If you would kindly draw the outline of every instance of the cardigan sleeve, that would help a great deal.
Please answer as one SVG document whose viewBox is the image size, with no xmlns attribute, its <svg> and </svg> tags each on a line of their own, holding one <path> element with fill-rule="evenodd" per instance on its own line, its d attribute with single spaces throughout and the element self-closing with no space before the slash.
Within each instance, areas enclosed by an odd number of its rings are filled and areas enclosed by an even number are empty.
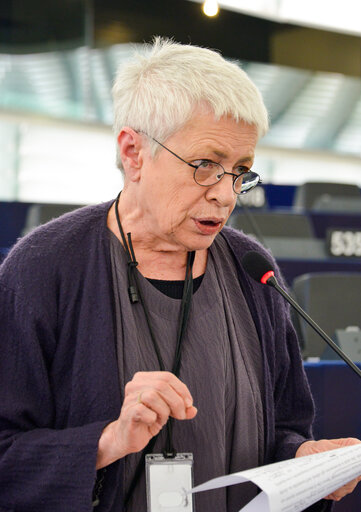
<svg viewBox="0 0 361 512">
<path fill-rule="evenodd" d="M 29 309 L 25 301 L 20 299 L 14 291 L 0 283 L 0 345 L 1 349 L 0 370 L 0 509 L 27 512 L 72 512 L 92 511 L 92 492 L 96 476 L 95 468 L 98 440 L 106 423 L 101 421 L 82 426 L 60 430 L 52 429 L 55 414 L 48 368 L 50 361 L 46 347 L 51 340 L 52 334 L 45 317 L 40 321 Z M 45 338 L 49 341 L 43 344 Z"/>
<path fill-rule="evenodd" d="M 281 342 L 278 346 L 276 339 L 276 378 L 274 388 L 275 430 L 275 450 L 274 457 L 276 461 L 293 458 L 300 444 L 307 440 L 312 439 L 312 425 L 314 417 L 314 408 L 313 401 L 300 356 L 297 339 L 293 327 L 288 319 L 285 319 L 285 338 L 281 349 Z"/>
</svg>

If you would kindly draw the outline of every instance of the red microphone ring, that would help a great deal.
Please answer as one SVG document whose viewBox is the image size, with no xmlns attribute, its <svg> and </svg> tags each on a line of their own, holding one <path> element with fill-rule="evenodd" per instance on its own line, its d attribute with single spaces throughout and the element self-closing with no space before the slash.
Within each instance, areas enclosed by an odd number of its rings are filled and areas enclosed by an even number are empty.
<svg viewBox="0 0 361 512">
<path fill-rule="evenodd" d="M 267 272 L 262 276 L 261 281 L 263 284 L 267 284 L 267 282 L 269 278 L 274 276 L 274 272 L 275 271 L 271 270 Z"/>
</svg>

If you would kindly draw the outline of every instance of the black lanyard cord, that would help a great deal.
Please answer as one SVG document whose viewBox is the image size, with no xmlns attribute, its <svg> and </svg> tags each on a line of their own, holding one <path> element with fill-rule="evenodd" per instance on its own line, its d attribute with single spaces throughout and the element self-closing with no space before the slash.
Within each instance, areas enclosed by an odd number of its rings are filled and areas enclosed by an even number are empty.
<svg viewBox="0 0 361 512">
<path fill-rule="evenodd" d="M 172 371 L 178 378 L 180 367 L 182 342 L 185 334 L 188 321 L 192 298 L 193 292 L 193 281 L 192 270 L 195 257 L 195 252 L 188 252 L 187 259 L 187 263 L 185 279 L 183 290 L 183 294 L 182 298 L 181 307 L 178 330 L 174 364 L 173 365 Z"/>
<path fill-rule="evenodd" d="M 131 303 L 134 304 L 139 301 L 143 308 L 151 339 L 157 358 L 159 366 L 161 371 L 165 371 L 165 367 L 155 335 L 151 324 L 149 311 L 138 285 L 138 275 L 136 269 L 137 263 L 131 239 L 131 234 L 127 233 L 128 242 L 126 239 L 121 224 L 119 216 L 118 207 L 120 194 L 116 197 L 115 207 L 116 219 L 123 243 L 127 255 L 128 279 L 128 290 Z M 177 335 L 175 355 L 172 371 L 173 375 L 179 376 L 181 361 L 182 345 L 188 322 L 191 305 L 193 290 L 193 281 L 192 270 L 195 257 L 195 251 L 187 253 L 187 261 L 183 291 Z M 144 468 L 145 456 L 153 451 L 157 439 L 159 434 L 152 438 L 148 444 L 143 450 L 132 481 L 124 501 L 124 507 L 126 507 Z M 172 438 L 173 428 L 173 418 L 169 418 L 166 426 L 167 432 L 165 448 L 163 452 L 165 457 L 174 457 L 176 452 L 173 446 Z"/>
</svg>

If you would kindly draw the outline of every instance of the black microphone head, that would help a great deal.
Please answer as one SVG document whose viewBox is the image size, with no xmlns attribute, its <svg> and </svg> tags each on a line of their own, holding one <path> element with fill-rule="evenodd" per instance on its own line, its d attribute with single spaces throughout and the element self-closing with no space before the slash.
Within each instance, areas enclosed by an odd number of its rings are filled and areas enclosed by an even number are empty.
<svg viewBox="0 0 361 512">
<path fill-rule="evenodd" d="M 253 251 L 249 251 L 243 256 L 242 261 L 242 265 L 244 269 L 252 278 L 258 282 L 266 283 L 268 281 L 263 279 L 268 273 L 268 278 L 274 274 L 274 270 L 272 262 L 259 252 Z"/>
</svg>

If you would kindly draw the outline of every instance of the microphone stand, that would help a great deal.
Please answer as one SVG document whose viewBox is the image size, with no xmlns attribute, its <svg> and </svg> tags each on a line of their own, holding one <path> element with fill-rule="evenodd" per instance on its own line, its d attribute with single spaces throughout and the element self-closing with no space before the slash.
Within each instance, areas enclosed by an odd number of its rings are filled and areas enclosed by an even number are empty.
<svg viewBox="0 0 361 512">
<path fill-rule="evenodd" d="M 360 378 L 361 376 L 361 370 L 357 366 L 337 345 L 312 319 L 284 289 L 280 287 L 275 276 L 270 276 L 265 283 L 275 288 L 285 299 L 302 317 L 320 336 L 348 365 Z"/>
</svg>

